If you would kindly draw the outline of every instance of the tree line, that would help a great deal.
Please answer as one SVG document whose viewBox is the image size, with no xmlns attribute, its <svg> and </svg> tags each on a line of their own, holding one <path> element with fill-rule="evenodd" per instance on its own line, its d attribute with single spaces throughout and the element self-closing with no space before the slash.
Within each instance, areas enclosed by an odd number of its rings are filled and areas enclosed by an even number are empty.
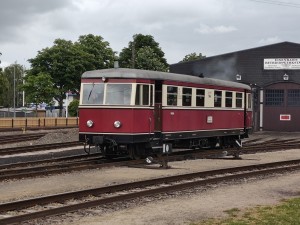
<svg viewBox="0 0 300 225">
<path fill-rule="evenodd" d="M 9 107 L 13 107 L 14 92 L 15 90 L 15 103 L 16 107 L 22 106 L 22 91 L 25 91 L 26 102 L 38 104 L 42 103 L 53 104 L 53 98 L 57 101 L 60 109 L 62 108 L 64 100 L 66 96 L 66 92 L 79 93 L 80 85 L 80 79 L 83 72 L 93 70 L 109 68 L 113 68 L 114 61 L 118 61 L 121 68 L 131 68 L 160 71 L 168 71 L 168 64 L 163 51 L 151 35 L 136 34 L 126 47 L 118 54 L 111 48 L 109 42 L 105 41 L 101 36 L 91 34 L 79 36 L 77 41 L 73 42 L 68 40 L 60 39 L 55 40 L 52 47 L 48 47 L 38 51 L 36 57 L 28 60 L 31 65 L 25 72 L 21 65 L 15 63 L 7 67 L 3 71 L 0 67 L 0 106 Z M 182 61 L 187 61 L 205 58 L 202 54 L 191 53 L 185 56 Z M 70 114 L 75 113 L 71 109 Z M 79 104 L 78 101 L 72 104 Z"/>
</svg>

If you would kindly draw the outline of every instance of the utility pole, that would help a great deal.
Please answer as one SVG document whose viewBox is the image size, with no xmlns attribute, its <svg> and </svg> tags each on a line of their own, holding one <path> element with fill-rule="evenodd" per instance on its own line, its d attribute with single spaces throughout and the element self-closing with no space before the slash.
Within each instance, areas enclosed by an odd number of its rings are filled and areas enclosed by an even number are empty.
<svg viewBox="0 0 300 225">
<path fill-rule="evenodd" d="M 135 50 L 136 45 L 135 47 L 136 43 L 135 40 L 137 35 L 133 35 L 133 40 L 131 48 L 132 46 L 132 66 L 133 70 L 135 67 L 135 63 L 136 53 L 136 48 Z"/>
<path fill-rule="evenodd" d="M 16 73 L 15 68 L 16 64 L 15 62 L 13 69 L 14 67 L 14 72 L 13 76 L 14 74 L 13 87 L 14 87 L 13 90 L 14 93 L 13 94 L 14 98 L 13 96 L 13 102 L 14 112 L 13 116 L 15 119 L 16 115 L 16 98 L 15 100 L 16 96 L 15 92 L 16 90 L 16 82 L 15 84 L 16 78 L 15 77 Z"/>
<path fill-rule="evenodd" d="M 26 70 L 25 66 L 22 66 L 22 78 L 23 86 L 25 83 L 25 70 Z M 22 98 L 22 106 L 25 107 L 25 92 L 23 89 L 22 95 L 23 93 Z"/>
<path fill-rule="evenodd" d="M 134 70 L 135 66 L 135 41 L 133 38 L 132 47 L 132 67 Z"/>
</svg>

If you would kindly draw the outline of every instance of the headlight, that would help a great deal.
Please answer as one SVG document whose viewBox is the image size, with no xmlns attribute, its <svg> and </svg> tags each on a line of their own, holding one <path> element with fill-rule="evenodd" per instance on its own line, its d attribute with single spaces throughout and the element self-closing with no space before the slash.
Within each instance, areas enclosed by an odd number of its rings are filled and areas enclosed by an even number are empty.
<svg viewBox="0 0 300 225">
<path fill-rule="evenodd" d="M 115 121 L 114 124 L 115 129 L 116 128 L 120 128 L 121 126 L 121 122 L 119 121 Z"/>
<path fill-rule="evenodd" d="M 88 120 L 86 124 L 87 124 L 88 127 L 92 127 L 94 123 L 92 120 Z"/>
</svg>

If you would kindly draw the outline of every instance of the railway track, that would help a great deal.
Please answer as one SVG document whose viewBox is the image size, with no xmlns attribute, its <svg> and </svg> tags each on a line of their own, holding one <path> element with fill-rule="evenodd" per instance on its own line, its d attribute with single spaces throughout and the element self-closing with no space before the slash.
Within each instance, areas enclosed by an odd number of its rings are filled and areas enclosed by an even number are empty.
<svg viewBox="0 0 300 225">
<path fill-rule="evenodd" d="M 0 150 L 0 156 L 7 155 L 18 154 L 23 153 L 40 151 L 47 150 L 55 149 L 60 148 L 72 147 L 82 145 L 80 142 L 76 141 L 74 142 L 56 143 L 51 144 L 39 145 L 26 146 L 9 148 L 1 149 Z"/>
<path fill-rule="evenodd" d="M 136 160 L 132 161 L 127 158 L 123 158 L 112 160 L 103 159 L 100 154 L 92 154 L 90 155 L 84 155 L 63 157 L 45 160 L 34 161 L 23 163 L 19 163 L 4 165 L 0 166 L 0 181 L 6 180 L 17 179 L 31 178 L 35 177 L 46 176 L 70 172 L 107 167 L 122 166 L 145 168 L 148 168 L 144 160 Z M 163 158 L 166 162 L 179 161 L 190 159 L 217 158 L 221 158 L 225 156 L 235 155 L 238 150 L 236 149 L 221 149 L 217 150 L 204 150 L 206 151 L 192 150 L 182 151 L 176 152 Z M 261 152 L 277 151 L 287 149 L 300 148 L 300 141 L 293 139 L 284 141 L 272 140 L 262 143 L 252 143 L 251 145 L 245 146 L 241 152 L 243 154 L 251 154 Z M 157 157 L 153 160 L 156 163 L 162 164 Z M 58 146 L 52 145 L 53 146 L 61 148 L 63 143 L 59 143 Z M 37 147 L 45 150 L 42 145 Z M 76 143 L 74 143 L 75 147 Z"/>
<path fill-rule="evenodd" d="M 6 164 L 0 165 L 0 171 L 3 170 L 10 170 L 16 168 L 20 169 L 25 168 L 36 166 L 40 166 L 50 164 L 60 163 L 67 162 L 80 161 L 100 158 L 102 154 L 96 153 L 93 154 L 88 155 L 86 154 L 74 155 L 70 156 L 60 157 L 48 159 L 39 160 L 23 162 L 14 163 L 10 164 Z"/>
<path fill-rule="evenodd" d="M 34 131 L 41 130 L 52 130 L 63 129 L 78 128 L 78 126 L 76 125 L 72 126 L 71 125 L 67 126 L 42 126 L 38 127 L 40 126 L 34 127 L 26 127 L 26 130 L 30 130 Z M 22 127 L 18 127 L 20 128 L 0 128 L 0 133 L 3 132 L 8 132 L 23 131 L 24 128 Z"/>
<path fill-rule="evenodd" d="M 213 158 L 228 156 L 237 156 L 245 154 L 251 154 L 267 152 L 287 150 L 289 149 L 300 148 L 300 141 L 297 139 L 291 139 L 283 140 L 273 139 L 260 143 L 256 143 L 252 142 L 244 145 L 241 149 L 233 148 L 222 149 L 214 150 L 207 150 L 203 151 L 195 150 L 189 150 L 179 151 L 169 155 L 167 158 L 168 161 L 175 161 L 189 159 Z M 240 159 L 240 156 L 235 158 Z"/>
<path fill-rule="evenodd" d="M 46 135 L 48 133 L 34 133 L 30 134 L 26 134 L 10 135 L 6 135 L 0 136 L 0 144 L 7 144 L 21 142 L 33 140 L 36 140 Z"/>
<path fill-rule="evenodd" d="M 105 167 L 124 166 L 128 166 L 137 163 L 142 163 L 142 160 L 138 161 L 128 161 L 128 158 L 121 158 L 113 160 L 110 160 L 103 158 L 98 154 L 92 154 L 88 155 L 84 155 L 69 157 L 65 157 L 53 160 L 43 160 L 31 162 L 12 164 L 4 165 L 0 166 L 0 181 L 7 180 L 16 179 L 20 179 L 36 177 L 47 176 L 56 174 L 65 173 L 76 171 L 80 171 L 84 170 L 101 168 Z M 31 166 L 35 164 L 38 166 Z"/>
<path fill-rule="evenodd" d="M 291 149 L 300 148 L 300 143 L 299 139 L 289 139 L 283 140 L 273 139 L 265 142 L 259 143 L 252 143 L 248 145 L 246 143 L 243 147 L 242 152 L 244 154 L 251 154 L 261 152 L 269 152 L 274 151 Z"/>
<path fill-rule="evenodd" d="M 22 223 L 26 221 L 39 219 L 51 216 L 64 214 L 93 207 L 99 207 L 118 202 L 118 206 L 124 202 L 129 201 L 136 198 L 151 197 L 159 195 L 191 189 L 207 187 L 226 182 L 237 182 L 242 179 L 242 180 L 259 177 L 260 179 L 264 176 L 269 176 L 273 174 L 284 173 L 295 171 L 300 169 L 300 160 L 287 161 L 264 164 L 230 168 L 208 171 L 187 174 L 154 179 L 103 187 L 66 193 L 6 203 L 0 204 L 0 224 L 5 224 Z"/>
</svg>

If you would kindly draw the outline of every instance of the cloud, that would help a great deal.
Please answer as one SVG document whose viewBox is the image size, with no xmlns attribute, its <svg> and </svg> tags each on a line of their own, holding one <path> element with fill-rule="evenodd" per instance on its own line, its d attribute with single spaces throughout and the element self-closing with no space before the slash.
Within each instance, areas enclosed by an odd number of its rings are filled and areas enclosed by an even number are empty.
<svg viewBox="0 0 300 225">
<path fill-rule="evenodd" d="M 182 0 L 126 0 L 48 0 L 2 0 L 0 8 L 0 52 L 2 52 L 0 68 L 5 63 L 21 62 L 26 63 L 27 59 L 34 58 L 39 50 L 53 46 L 53 41 L 58 38 L 76 41 L 80 35 L 91 34 L 102 36 L 104 40 L 109 42 L 114 51 L 120 51 L 127 46 L 133 35 L 138 33 L 152 35 L 164 52 L 168 63 L 177 63 L 186 55 L 193 52 L 201 53 L 208 56 L 245 49 L 282 41 L 299 42 L 300 30 L 295 29 L 295 22 L 300 19 L 299 9 L 259 3 L 254 1 L 216 0 L 185 0 L 183 4 Z"/>
<path fill-rule="evenodd" d="M 259 44 L 264 45 L 265 45 L 281 42 L 282 40 L 277 36 L 273 37 L 270 37 L 259 40 Z"/>
<path fill-rule="evenodd" d="M 1 2 L 0 13 L 0 25 L 1 29 L 0 36 L 0 42 L 4 42 L 8 43 L 10 42 L 19 41 L 22 36 L 22 33 L 26 33 L 29 28 L 39 22 L 44 17 L 63 8 L 68 7 L 72 7 L 71 0 L 63 0 L 65 1 L 57 0 L 46 1 L 34 0 L 5 0 L 5 2 Z"/>
<path fill-rule="evenodd" d="M 233 26 L 226 26 L 222 25 L 213 27 L 211 27 L 205 24 L 201 24 L 199 28 L 195 28 L 194 30 L 196 33 L 205 34 L 218 34 L 229 33 L 237 30 L 237 28 Z"/>
</svg>

